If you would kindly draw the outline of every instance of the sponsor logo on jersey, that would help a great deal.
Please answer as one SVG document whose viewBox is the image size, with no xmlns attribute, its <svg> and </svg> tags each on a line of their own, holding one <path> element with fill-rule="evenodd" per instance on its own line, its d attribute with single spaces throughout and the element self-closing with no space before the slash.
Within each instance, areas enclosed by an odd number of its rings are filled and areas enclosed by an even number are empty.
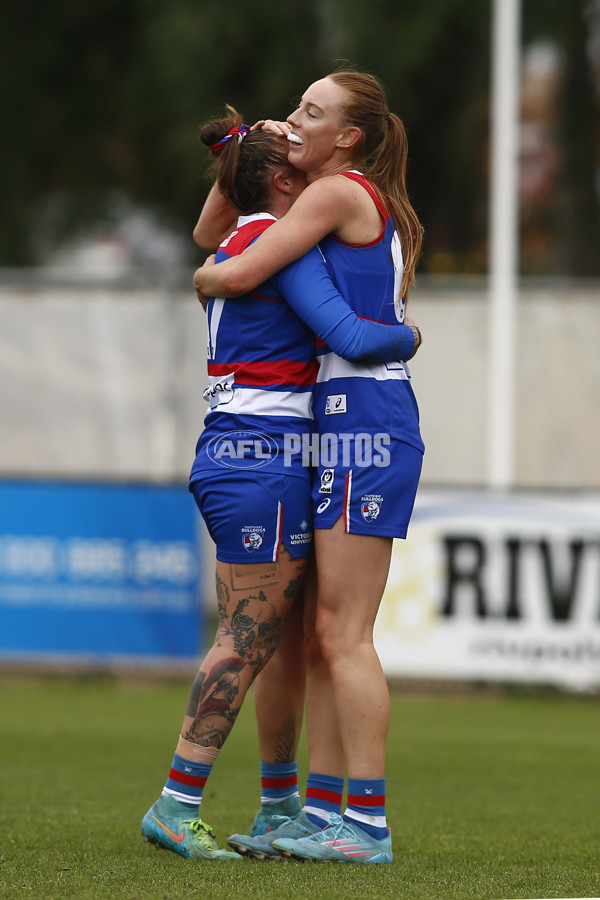
<svg viewBox="0 0 600 900">
<path fill-rule="evenodd" d="M 324 512 L 329 506 L 331 502 L 331 498 L 328 497 L 320 503 L 316 510 L 317 514 L 320 514 Z"/>
<path fill-rule="evenodd" d="M 361 508 L 361 513 L 365 521 L 372 522 L 376 520 L 380 514 L 383 501 L 382 495 L 376 494 L 368 494 L 362 496 L 360 500 Z"/>
<path fill-rule="evenodd" d="M 265 526 L 243 526 L 241 530 L 242 532 L 242 542 L 246 551 L 250 553 L 260 548 L 263 542 L 265 531 Z"/>
<path fill-rule="evenodd" d="M 226 433 L 212 439 L 207 446 L 207 454 L 211 460 L 220 466 L 230 468 L 256 469 L 268 465 L 277 457 L 279 450 L 276 442 L 270 437 L 262 433 L 250 431 L 235 431 Z"/>
<path fill-rule="evenodd" d="M 210 376 L 210 383 L 203 392 L 203 399 L 210 404 L 211 408 L 229 403 L 233 399 L 234 389 L 235 373 L 231 373 L 223 376 Z"/>
<path fill-rule="evenodd" d="M 335 395 L 328 395 L 326 399 L 325 411 L 325 415 L 343 414 L 347 412 L 347 394 L 337 394 Z"/>
<path fill-rule="evenodd" d="M 334 469 L 328 468 L 323 471 L 321 475 L 321 484 L 319 489 L 319 493 L 326 494 L 331 494 L 335 474 Z"/>
</svg>

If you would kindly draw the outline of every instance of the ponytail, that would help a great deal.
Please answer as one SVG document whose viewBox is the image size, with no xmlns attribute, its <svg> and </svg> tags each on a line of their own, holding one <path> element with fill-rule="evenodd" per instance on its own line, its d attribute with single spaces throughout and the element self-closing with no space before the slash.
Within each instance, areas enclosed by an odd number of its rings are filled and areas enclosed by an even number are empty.
<svg viewBox="0 0 600 900">
<path fill-rule="evenodd" d="M 408 152 L 408 141 L 403 123 L 395 114 L 389 113 L 386 136 L 372 164 L 365 173 L 380 193 L 394 221 L 400 240 L 403 253 L 404 269 L 400 296 L 408 297 L 409 291 L 415 280 L 415 273 L 421 252 L 423 228 L 415 211 L 408 197 L 406 186 L 406 171 Z"/>
<path fill-rule="evenodd" d="M 375 76 L 350 70 L 341 70 L 327 76 L 335 83 L 347 91 L 349 99 L 343 110 L 343 116 L 347 122 L 360 128 L 362 137 L 356 146 L 356 160 L 379 193 L 383 203 L 393 220 L 401 242 L 404 264 L 401 296 L 408 298 L 410 288 L 414 281 L 421 250 L 423 230 L 417 215 L 409 200 L 406 188 L 406 172 L 408 152 L 407 136 L 402 121 L 388 109 L 383 87 Z"/>
<path fill-rule="evenodd" d="M 242 116 L 228 104 L 226 108 L 228 115 L 223 118 L 207 123 L 200 129 L 200 140 L 211 150 L 212 160 L 208 175 L 216 181 L 223 196 L 241 213 L 247 215 L 264 210 L 269 200 L 272 174 L 276 171 L 293 171 L 287 159 L 289 148 L 288 143 L 271 132 L 258 130 L 252 131 L 243 122 Z"/>
</svg>

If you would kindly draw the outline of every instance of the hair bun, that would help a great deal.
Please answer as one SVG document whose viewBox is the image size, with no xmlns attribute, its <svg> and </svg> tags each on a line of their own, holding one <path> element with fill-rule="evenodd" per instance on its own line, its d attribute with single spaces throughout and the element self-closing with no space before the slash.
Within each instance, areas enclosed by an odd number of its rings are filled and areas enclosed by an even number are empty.
<svg viewBox="0 0 600 900">
<path fill-rule="evenodd" d="M 209 147 L 222 140 L 231 128 L 233 124 L 232 120 L 219 120 L 208 123 L 203 126 L 200 131 L 200 139 L 202 143 Z"/>
</svg>

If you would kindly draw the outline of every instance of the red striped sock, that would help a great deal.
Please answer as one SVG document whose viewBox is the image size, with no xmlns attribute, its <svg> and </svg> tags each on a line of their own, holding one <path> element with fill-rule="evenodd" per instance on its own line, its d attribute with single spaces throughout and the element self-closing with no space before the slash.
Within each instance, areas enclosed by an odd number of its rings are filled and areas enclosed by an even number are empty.
<svg viewBox="0 0 600 900">
<path fill-rule="evenodd" d="M 280 764 L 271 764 L 260 761 L 261 781 L 261 802 L 276 802 L 291 796 L 299 795 L 298 786 L 298 770 L 296 761 Z"/>
<path fill-rule="evenodd" d="M 329 817 L 331 813 L 341 814 L 341 806 L 344 787 L 344 778 L 316 773 L 309 773 L 307 782 L 306 799 L 303 809 L 305 813 L 312 822 L 322 828 L 329 824 Z"/>
<path fill-rule="evenodd" d="M 344 813 L 344 819 L 357 825 L 377 840 L 387 837 L 388 833 L 385 810 L 385 778 L 373 779 L 354 779 L 348 778 L 348 787 L 347 807 Z"/>
<path fill-rule="evenodd" d="M 172 797 L 186 806 L 197 809 L 201 802 L 204 787 L 212 768 L 212 764 L 192 762 L 175 753 L 169 775 L 162 793 Z"/>
</svg>

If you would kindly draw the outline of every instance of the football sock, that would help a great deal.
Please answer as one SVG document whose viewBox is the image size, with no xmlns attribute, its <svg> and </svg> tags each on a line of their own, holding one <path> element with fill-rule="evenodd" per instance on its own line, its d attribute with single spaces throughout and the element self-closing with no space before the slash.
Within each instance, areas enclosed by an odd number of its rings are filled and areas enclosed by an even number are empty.
<svg viewBox="0 0 600 900">
<path fill-rule="evenodd" d="M 309 773 L 307 783 L 306 798 L 303 810 L 312 823 L 324 829 L 329 823 L 329 817 L 332 812 L 340 815 L 344 783 L 344 778 L 316 773 Z"/>
<path fill-rule="evenodd" d="M 354 779 L 348 778 L 348 787 L 347 807 L 344 813 L 344 819 L 357 825 L 377 840 L 385 838 L 388 833 L 385 810 L 385 778 L 373 779 Z"/>
<path fill-rule="evenodd" d="M 260 764 L 261 784 L 261 803 L 266 804 L 280 801 L 292 796 L 299 796 L 298 783 L 298 769 L 296 761 L 281 764 L 277 763 L 266 763 L 261 760 Z"/>
<path fill-rule="evenodd" d="M 186 759 L 175 753 L 169 775 L 162 792 L 162 796 L 170 796 L 192 811 L 196 811 L 202 800 L 202 793 L 206 782 L 212 768 L 212 764 L 194 762 Z"/>
</svg>

